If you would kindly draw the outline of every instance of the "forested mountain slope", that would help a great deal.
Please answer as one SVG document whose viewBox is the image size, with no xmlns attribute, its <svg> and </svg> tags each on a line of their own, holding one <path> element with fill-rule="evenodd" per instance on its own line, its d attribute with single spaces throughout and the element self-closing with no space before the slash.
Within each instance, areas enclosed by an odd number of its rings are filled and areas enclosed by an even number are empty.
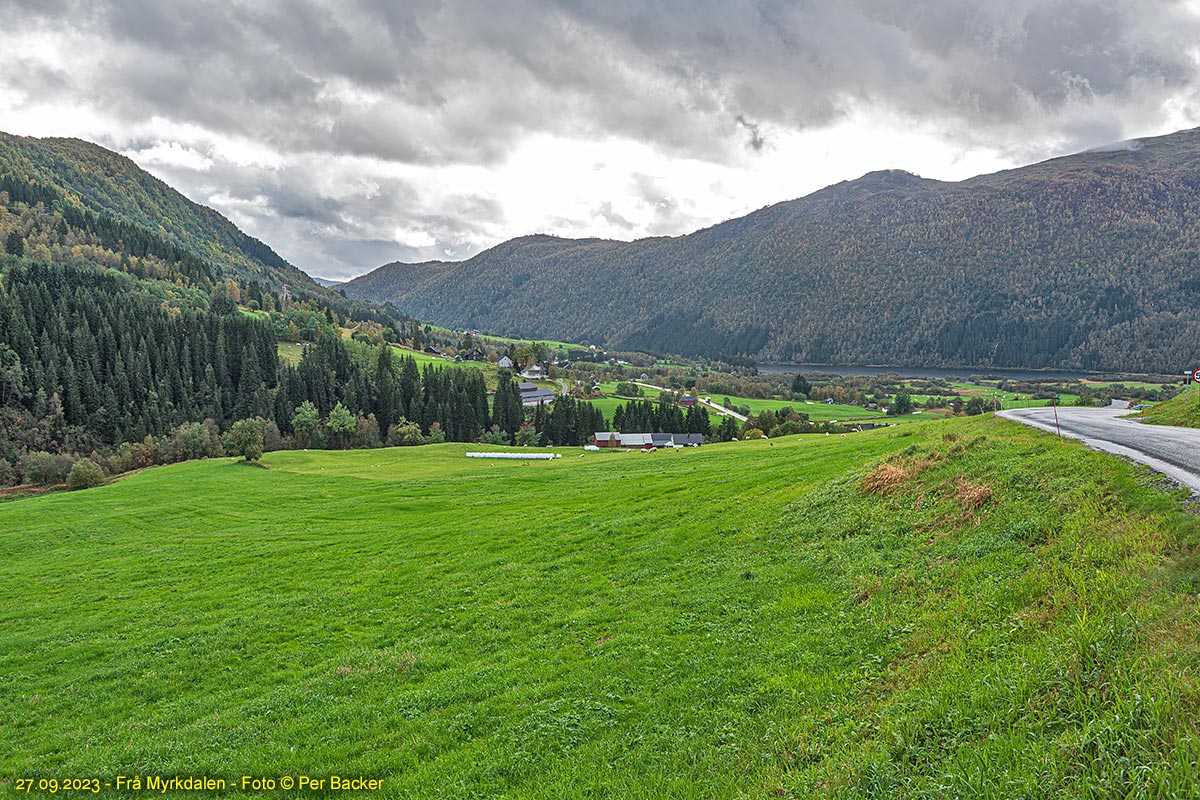
<svg viewBox="0 0 1200 800">
<path fill-rule="evenodd" d="M 452 324 L 551 338 L 569 337 L 628 348 L 689 355 L 746 354 L 762 359 L 823 363 L 1007 366 L 1174 372 L 1200 355 L 1200 279 L 1200 131 L 1191 130 L 1107 150 L 1083 153 L 956 183 L 939 182 L 896 171 L 872 173 L 686 236 L 622 242 L 532 236 L 509 241 L 456 265 L 389 265 L 342 286 L 349 297 L 391 301 L 407 313 Z"/>
<path fill-rule="evenodd" d="M 284 260 L 267 245 L 243 232 L 213 209 L 194 203 L 126 158 L 94 144 L 77 139 L 17 137 L 0 132 L 0 177 L 30 184 L 72 208 L 89 211 L 105 218 L 134 226 L 210 263 L 219 275 L 254 281 L 277 291 L 286 283 L 293 294 L 327 294 L 310 277 Z M 29 243 L 31 254 L 43 260 L 51 260 L 51 242 L 35 240 Z M 44 252 L 38 252 L 39 243 L 47 246 Z M 41 231 L 21 231 L 26 235 Z"/>
<path fill-rule="evenodd" d="M 428 277 L 440 269 L 449 269 L 457 266 L 450 262 L 431 261 L 418 263 L 393 262 L 354 279 L 356 296 L 367 297 L 388 297 L 396 293 L 398 287 L 404 287 Z M 339 288 L 346 285 L 342 283 Z"/>
<path fill-rule="evenodd" d="M 238 424 L 258 434 L 267 449 L 289 445 L 377 446 L 391 434 L 407 443 L 423 439 L 478 440 L 492 423 L 484 378 L 477 369 L 419 371 L 413 358 L 396 358 L 389 342 L 405 342 L 411 321 L 373 303 L 350 300 L 317 284 L 213 211 L 196 205 L 109 151 L 73 140 L 32 140 L 0 136 L 0 485 L 61 483 L 80 462 L 91 461 L 93 476 L 222 452 L 218 434 L 229 436 Z M 299 358 L 281 359 L 277 342 L 286 341 Z M 501 433 L 510 437 L 522 422 L 508 420 Z"/>
</svg>

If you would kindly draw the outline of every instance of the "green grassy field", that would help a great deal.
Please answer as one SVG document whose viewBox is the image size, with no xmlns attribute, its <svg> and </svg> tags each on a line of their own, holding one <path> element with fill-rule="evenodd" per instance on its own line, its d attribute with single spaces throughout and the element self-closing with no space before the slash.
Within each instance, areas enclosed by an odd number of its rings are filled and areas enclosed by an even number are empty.
<svg viewBox="0 0 1200 800">
<path fill-rule="evenodd" d="M 1141 467 L 986 416 L 856 435 L 794 437 L 673 452 L 564 454 L 554 462 L 490 462 L 463 458 L 467 445 L 345 452 L 269 453 L 263 469 L 219 459 L 151 469 L 102 488 L 0 503 L 0 780 L 10 791 L 17 776 L 208 775 L 236 781 L 243 775 L 368 775 L 385 779 L 378 797 L 1195 797 L 1199 750 L 1200 525 Z"/>
<path fill-rule="evenodd" d="M 801 401 L 749 398 L 720 394 L 706 395 L 716 405 L 723 405 L 725 398 L 729 398 L 735 410 L 743 405 L 749 406 L 753 415 L 765 410 L 777 411 L 782 408 L 790 408 L 799 413 L 807 413 L 810 419 L 817 421 L 853 419 L 869 419 L 886 417 L 882 412 L 869 410 L 856 405 L 838 404 L 826 404 L 820 401 Z"/>
<path fill-rule="evenodd" d="M 637 398 L 620 396 L 615 394 L 617 381 L 600 382 L 601 391 L 608 393 L 603 397 L 588 399 L 587 401 L 600 410 L 608 420 L 611 420 L 618 406 L 624 405 L 633 400 L 645 400 L 656 401 L 660 394 L 660 390 L 642 387 L 643 395 Z"/>
<path fill-rule="evenodd" d="M 1088 386 L 1100 388 L 1123 387 L 1127 389 L 1162 390 L 1180 386 L 1179 381 L 1171 382 L 1153 382 L 1134 380 L 1096 380 L 1086 379 L 1080 382 Z"/>
<path fill-rule="evenodd" d="M 294 365 L 299 363 L 303 356 L 303 345 L 299 342 L 277 342 L 277 351 L 280 357 L 284 359 L 287 363 Z"/>
<path fill-rule="evenodd" d="M 1004 409 L 1050 406 L 1053 402 L 1049 399 L 1034 399 L 1027 393 L 1017 393 L 999 390 L 995 384 L 977 384 L 966 382 L 951 382 L 950 385 L 956 389 L 965 399 L 973 396 L 977 396 L 987 399 L 999 399 Z M 1056 400 L 1059 405 L 1073 405 L 1079 398 L 1079 394 L 1059 393 Z"/>
<path fill-rule="evenodd" d="M 510 344 L 517 345 L 542 343 L 548 348 L 565 350 L 583 347 L 579 344 L 543 339 L 531 339 L 511 337 L 483 333 L 475 336 L 475 338 L 485 340 L 494 344 L 506 345 Z M 432 324 L 431 328 L 444 336 L 451 336 L 455 334 L 450 329 Z"/>
<path fill-rule="evenodd" d="M 625 404 L 630 401 L 623 398 L 612 396 L 605 396 L 598 398 L 590 398 L 585 401 L 589 403 L 600 410 L 608 421 L 611 421 L 616 410 L 620 406 Z"/>
<path fill-rule="evenodd" d="M 655 399 L 661 394 L 660 390 L 644 386 L 640 386 L 643 394 L 635 399 Z M 601 390 L 610 394 L 615 394 L 619 381 L 606 381 L 599 384 Z"/>
<path fill-rule="evenodd" d="M 752 415 L 765 410 L 776 411 L 783 408 L 790 408 L 799 413 L 807 413 L 812 421 L 846 420 L 851 419 L 862 420 L 886 417 L 882 412 L 868 410 L 858 406 L 841 404 L 826 404 L 819 402 L 789 401 L 748 398 L 724 395 L 709 395 L 710 400 L 718 405 L 722 405 L 725 398 L 729 397 L 735 411 L 742 405 L 750 406 Z M 610 396 L 589 401 L 601 410 L 610 420 L 616 408 L 632 399 L 645 400 L 655 400 L 662 393 L 658 390 L 643 386 L 644 396 L 637 398 L 628 398 L 615 395 L 616 381 L 600 383 L 601 390 L 610 393 Z M 711 415 L 716 417 L 717 413 L 709 409 Z"/>
<path fill-rule="evenodd" d="M 448 360 L 443 357 L 393 345 L 392 348 L 397 358 L 410 357 L 422 368 L 427 364 L 434 364 L 440 367 L 448 365 L 453 366 L 457 363 L 452 360 Z"/>
</svg>

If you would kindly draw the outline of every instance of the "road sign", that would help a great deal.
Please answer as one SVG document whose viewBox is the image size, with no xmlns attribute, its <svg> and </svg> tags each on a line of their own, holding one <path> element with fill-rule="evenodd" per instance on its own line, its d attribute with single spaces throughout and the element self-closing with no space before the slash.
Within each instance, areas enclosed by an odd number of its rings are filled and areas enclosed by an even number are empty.
<svg viewBox="0 0 1200 800">
<path fill-rule="evenodd" d="M 1200 367 L 1192 371 L 1191 376 L 1192 381 L 1200 383 Z"/>
</svg>

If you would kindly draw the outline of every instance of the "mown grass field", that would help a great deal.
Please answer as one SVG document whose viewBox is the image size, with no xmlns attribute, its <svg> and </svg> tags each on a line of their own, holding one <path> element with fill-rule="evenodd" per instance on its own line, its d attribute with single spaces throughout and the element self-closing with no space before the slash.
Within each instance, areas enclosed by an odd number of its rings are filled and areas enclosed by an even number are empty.
<svg viewBox="0 0 1200 800">
<path fill-rule="evenodd" d="M 1164 390 L 1174 388 L 1180 385 L 1178 381 L 1158 382 L 1135 380 L 1099 380 L 1085 379 L 1080 382 L 1088 386 L 1101 388 L 1122 387 L 1128 389 L 1159 390 Z"/>
<path fill-rule="evenodd" d="M 1141 467 L 988 416 L 846 436 L 810 436 L 655 453 L 563 453 L 553 462 L 492 462 L 464 459 L 465 445 L 345 452 L 269 453 L 266 470 L 221 459 L 152 469 L 102 488 L 0 503 L 0 781 L 28 775 L 207 774 L 215 776 L 365 774 L 386 780 L 377 797 L 1195 797 L 1200 741 L 1199 524 Z"/>
</svg>

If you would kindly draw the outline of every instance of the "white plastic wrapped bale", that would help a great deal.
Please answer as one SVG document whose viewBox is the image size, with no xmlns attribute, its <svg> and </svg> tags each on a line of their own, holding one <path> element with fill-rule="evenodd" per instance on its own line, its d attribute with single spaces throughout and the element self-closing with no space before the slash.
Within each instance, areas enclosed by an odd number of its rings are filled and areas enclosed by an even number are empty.
<svg viewBox="0 0 1200 800">
<path fill-rule="evenodd" d="M 529 454 L 502 452 L 467 452 L 466 457 L 470 458 L 493 459 L 526 460 L 552 460 L 556 458 L 561 458 L 561 454 L 539 453 L 533 453 Z"/>
</svg>

